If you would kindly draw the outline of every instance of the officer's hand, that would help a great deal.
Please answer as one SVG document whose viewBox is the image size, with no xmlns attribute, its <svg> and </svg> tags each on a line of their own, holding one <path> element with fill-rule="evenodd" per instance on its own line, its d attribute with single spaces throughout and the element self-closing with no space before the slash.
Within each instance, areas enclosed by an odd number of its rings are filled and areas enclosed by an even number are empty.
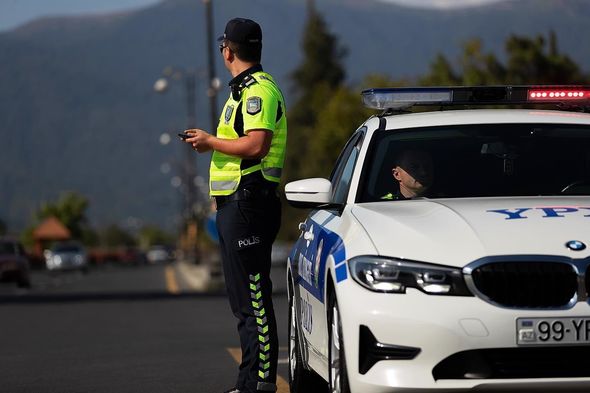
<svg viewBox="0 0 590 393">
<path fill-rule="evenodd" d="M 191 144 L 195 150 L 196 150 L 200 153 L 206 152 L 212 149 L 210 143 L 210 139 L 213 137 L 205 131 L 200 129 L 189 129 L 184 132 L 192 137 L 187 138 L 186 142 Z"/>
</svg>

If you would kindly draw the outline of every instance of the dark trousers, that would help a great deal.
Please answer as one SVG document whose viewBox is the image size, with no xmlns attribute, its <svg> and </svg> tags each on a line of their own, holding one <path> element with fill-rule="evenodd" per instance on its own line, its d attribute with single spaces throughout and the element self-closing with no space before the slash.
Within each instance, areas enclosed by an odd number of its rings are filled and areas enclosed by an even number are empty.
<svg viewBox="0 0 590 393">
<path fill-rule="evenodd" d="M 278 340 L 276 323 L 272 300 L 272 283 L 270 277 L 272 244 L 275 239 L 280 226 L 281 212 L 280 200 L 274 195 L 263 198 L 248 200 L 231 201 L 218 206 L 217 221 L 225 280 L 229 300 L 233 314 L 237 317 L 242 356 L 236 388 L 246 392 L 267 391 L 275 391 L 278 353 Z"/>
</svg>

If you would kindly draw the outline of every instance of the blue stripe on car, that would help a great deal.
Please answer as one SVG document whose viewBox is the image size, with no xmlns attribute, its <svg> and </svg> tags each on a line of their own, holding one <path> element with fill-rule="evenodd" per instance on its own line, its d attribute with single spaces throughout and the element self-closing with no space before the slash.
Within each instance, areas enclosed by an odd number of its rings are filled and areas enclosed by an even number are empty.
<svg viewBox="0 0 590 393">
<path fill-rule="evenodd" d="M 325 273 L 328 256 L 332 254 L 336 267 L 336 272 L 337 283 L 347 279 L 347 272 L 345 263 L 346 257 L 344 242 L 340 236 L 322 226 L 318 223 L 308 218 L 306 224 L 308 228 L 313 227 L 314 240 L 307 247 L 307 241 L 300 237 L 297 242 L 291 254 L 291 265 L 295 284 L 299 284 L 322 303 L 324 303 L 325 295 L 324 291 L 325 283 Z M 299 272 L 301 262 L 306 263 L 311 262 L 311 278 L 310 282 L 300 275 Z M 319 261 L 319 270 L 314 264 L 318 263 L 317 254 L 318 246 L 323 239 L 323 245 Z"/>
<path fill-rule="evenodd" d="M 340 282 L 347 279 L 347 268 L 346 264 L 342 264 L 335 269 L 335 270 L 337 282 Z"/>
</svg>

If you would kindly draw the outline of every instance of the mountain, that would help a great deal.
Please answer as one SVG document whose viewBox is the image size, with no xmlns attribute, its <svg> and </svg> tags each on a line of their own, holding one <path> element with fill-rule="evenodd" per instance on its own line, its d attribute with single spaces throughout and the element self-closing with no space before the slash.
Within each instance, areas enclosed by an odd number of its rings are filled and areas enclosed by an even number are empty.
<svg viewBox="0 0 590 393">
<path fill-rule="evenodd" d="M 165 95 L 154 94 L 152 87 L 167 65 L 196 69 L 198 76 L 197 125 L 210 131 L 205 90 L 206 42 L 204 9 L 200 0 L 167 0 L 145 9 L 96 16 L 43 18 L 0 35 L 0 216 L 14 232 L 30 223 L 31 215 L 43 200 L 55 200 L 62 190 L 76 190 L 89 197 L 91 204 L 89 213 L 92 224 L 124 223 L 130 217 L 172 228 L 177 224 L 174 217 L 183 202 L 171 184 L 171 176 L 159 170 L 164 162 L 178 168 L 183 157 L 180 143 L 173 140 L 167 145 L 160 145 L 159 138 L 163 131 L 174 133 L 185 127 L 184 85 L 175 81 Z M 417 76 L 426 71 L 431 60 L 440 52 L 454 60 L 467 38 L 481 37 L 486 49 L 501 55 L 504 41 L 512 33 L 530 36 L 556 31 L 561 51 L 568 54 L 585 70 L 590 69 L 590 46 L 583 43 L 589 32 L 590 4 L 585 0 L 513 0 L 475 8 L 455 9 L 444 11 L 406 8 L 375 0 L 317 0 L 317 7 L 324 15 L 331 29 L 348 49 L 346 64 L 350 84 L 357 82 L 370 73 L 382 73 L 396 78 Z M 306 16 L 305 2 L 294 0 L 215 1 L 215 32 L 221 32 L 228 19 L 235 16 L 250 17 L 260 22 L 265 33 L 264 67 L 277 77 L 289 100 L 291 87 L 288 75 L 301 59 L 299 42 Z M 199 173 L 206 177 L 209 157 L 203 156 L 196 163 Z M 217 57 L 217 72 L 224 87 L 229 79 Z M 217 101 L 219 108 L 227 93 L 223 89 Z"/>
</svg>

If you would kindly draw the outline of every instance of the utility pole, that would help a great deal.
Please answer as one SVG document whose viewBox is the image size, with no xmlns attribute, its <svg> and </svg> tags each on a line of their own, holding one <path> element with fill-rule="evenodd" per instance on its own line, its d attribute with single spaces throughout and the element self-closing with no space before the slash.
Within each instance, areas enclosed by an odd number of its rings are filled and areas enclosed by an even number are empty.
<svg viewBox="0 0 590 393">
<path fill-rule="evenodd" d="M 217 114 L 217 92 L 219 88 L 219 81 L 215 75 L 214 39 L 214 30 L 213 9 L 212 0 L 203 0 L 205 7 L 206 24 L 207 34 L 206 33 L 207 41 L 207 53 L 208 61 L 207 66 L 209 86 L 208 87 L 207 93 L 209 97 L 210 105 L 210 112 L 211 132 L 216 136 Z"/>
<path fill-rule="evenodd" d="M 195 179 L 197 171 L 195 159 L 195 154 L 191 145 L 183 143 L 181 148 L 183 149 L 183 158 L 180 164 L 180 171 L 183 201 L 182 214 L 182 227 L 180 230 L 183 245 L 182 247 L 187 253 L 188 260 L 198 261 L 198 252 L 196 240 L 197 223 L 198 197 L 196 191 Z M 185 88 L 186 116 L 186 129 L 196 128 L 196 94 L 197 72 L 191 69 L 187 69 L 169 66 L 165 68 L 160 79 L 158 79 L 154 85 L 154 90 L 159 93 L 165 93 L 169 86 L 170 81 L 178 81 L 183 82 Z"/>
<path fill-rule="evenodd" d="M 183 144 L 185 152 L 184 164 L 184 179 L 186 190 L 185 219 L 188 223 L 193 220 L 195 215 L 196 199 L 195 187 L 194 180 L 196 176 L 196 166 L 195 155 L 191 145 Z M 184 77 L 186 92 L 187 114 L 187 129 L 196 128 L 196 72 L 192 71 L 186 71 Z"/>
</svg>

